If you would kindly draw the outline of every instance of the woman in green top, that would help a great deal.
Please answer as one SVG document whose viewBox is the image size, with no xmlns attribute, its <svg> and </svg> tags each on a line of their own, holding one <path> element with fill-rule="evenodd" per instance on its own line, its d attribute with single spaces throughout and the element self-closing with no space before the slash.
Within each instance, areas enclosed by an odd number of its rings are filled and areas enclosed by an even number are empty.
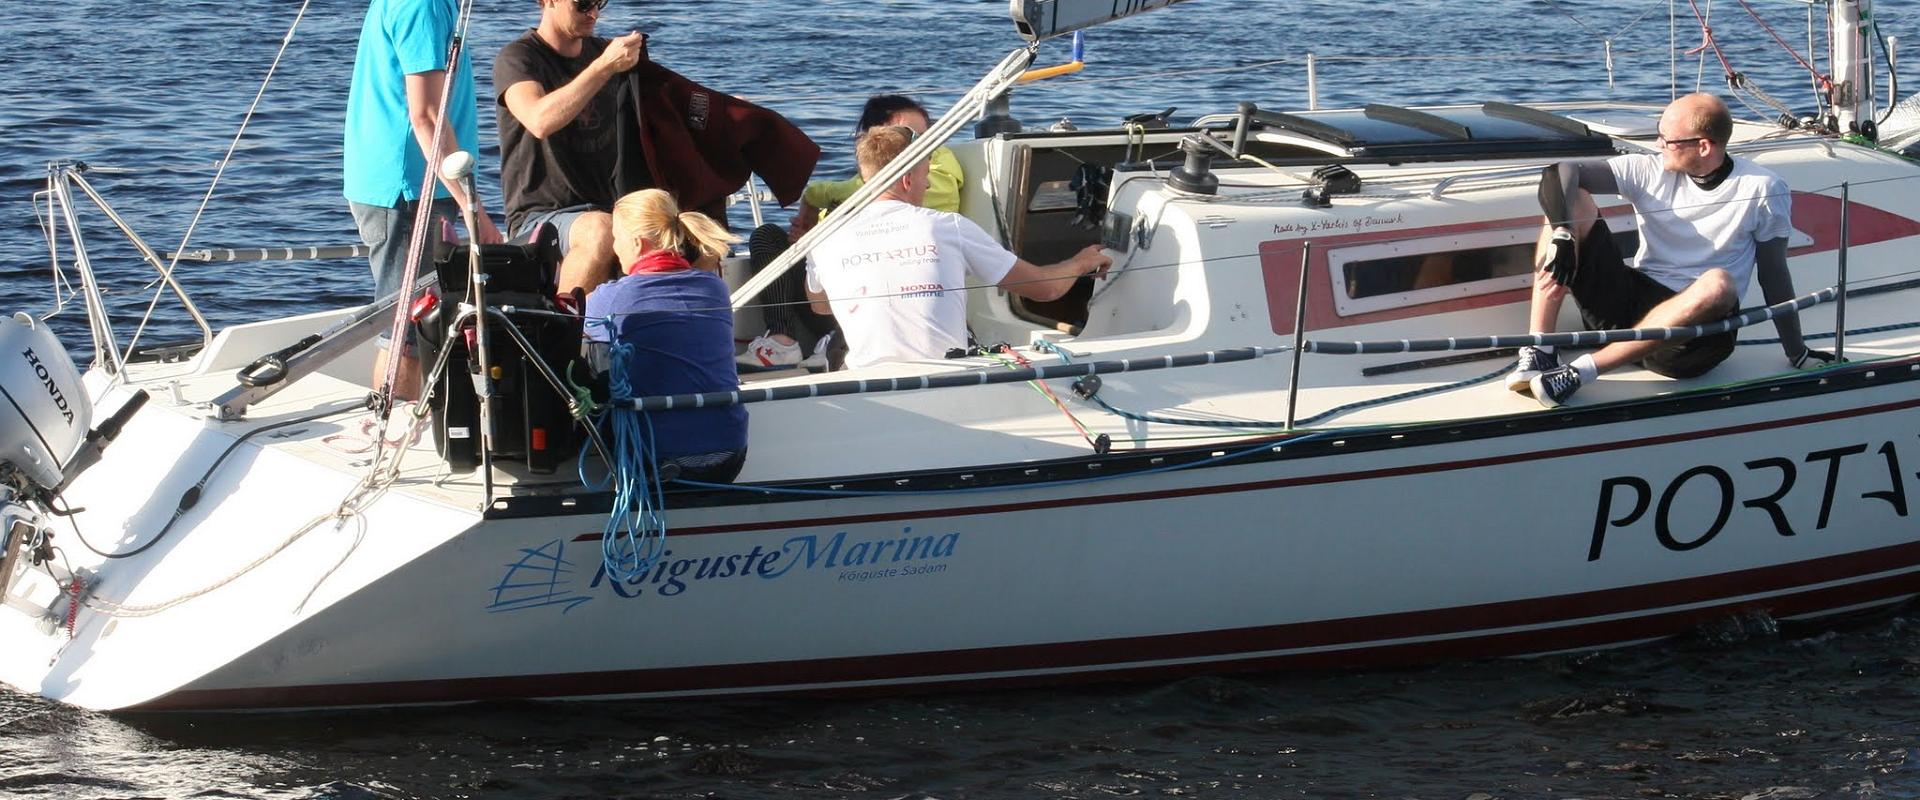
<svg viewBox="0 0 1920 800">
<path fill-rule="evenodd" d="M 924 134 L 930 125 L 929 113 L 916 101 L 901 95 L 881 95 L 870 98 L 863 111 L 856 138 L 872 127 L 887 125 L 907 127 L 917 134 Z M 796 240 L 817 222 L 822 213 L 841 204 L 863 185 L 864 179 L 856 175 L 841 181 L 814 181 L 807 186 L 791 229 L 791 238 Z M 930 158 L 929 187 L 923 207 L 939 211 L 958 212 L 963 172 L 957 158 L 949 148 L 941 147 Z"/>
<path fill-rule="evenodd" d="M 804 270 L 792 269 L 766 290 L 764 313 L 768 332 L 754 339 L 736 361 L 745 371 L 781 369 L 804 365 L 813 370 L 826 369 L 826 346 L 835 328 L 830 319 L 804 314 Z M 842 203 L 863 185 L 863 179 L 857 175 L 841 181 L 814 181 L 808 185 L 789 231 L 782 232 L 770 224 L 755 231 L 749 241 L 752 267 L 756 273 L 785 250 L 785 246 L 805 234 L 826 213 Z M 875 126 L 904 126 L 921 135 L 930 127 L 930 115 L 920 103 L 902 94 L 875 95 L 866 102 L 855 130 L 856 138 Z M 950 149 L 941 146 L 930 158 L 929 187 L 923 207 L 941 211 L 958 212 L 963 176 L 962 167 Z M 815 340 L 808 343 L 812 356 L 803 358 L 800 339 Z"/>
</svg>

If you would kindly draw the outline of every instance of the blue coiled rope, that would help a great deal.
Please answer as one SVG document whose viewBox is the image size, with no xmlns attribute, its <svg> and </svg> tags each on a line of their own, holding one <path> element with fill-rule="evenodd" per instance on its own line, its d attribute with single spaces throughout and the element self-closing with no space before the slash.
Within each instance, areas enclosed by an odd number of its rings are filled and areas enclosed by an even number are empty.
<svg viewBox="0 0 1920 800">
<path fill-rule="evenodd" d="M 614 460 L 607 480 L 612 482 L 613 502 L 602 537 L 602 561 L 611 580 L 636 581 L 643 577 L 665 553 L 667 526 L 661 512 L 665 508 L 663 487 L 654 450 L 654 434 L 649 414 L 616 405 L 634 396 L 628 369 L 633 345 L 618 340 L 611 317 L 589 321 L 605 330 L 609 346 L 609 392 L 616 406 L 610 411 L 613 436 L 611 447 Z M 582 483 L 589 483 L 582 472 Z"/>
</svg>

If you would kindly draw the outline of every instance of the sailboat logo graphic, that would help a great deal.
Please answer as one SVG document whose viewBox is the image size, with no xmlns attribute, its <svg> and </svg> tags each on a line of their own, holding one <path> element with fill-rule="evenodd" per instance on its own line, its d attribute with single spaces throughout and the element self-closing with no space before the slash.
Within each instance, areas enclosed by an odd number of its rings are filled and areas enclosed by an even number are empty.
<svg viewBox="0 0 1920 800">
<path fill-rule="evenodd" d="M 537 548 L 522 548 L 518 561 L 506 565 L 506 571 L 499 583 L 491 589 L 492 601 L 485 609 L 492 613 L 562 605 L 561 614 L 591 600 L 590 596 L 575 594 L 571 587 L 574 564 L 564 558 L 565 539 L 555 539 Z"/>
</svg>

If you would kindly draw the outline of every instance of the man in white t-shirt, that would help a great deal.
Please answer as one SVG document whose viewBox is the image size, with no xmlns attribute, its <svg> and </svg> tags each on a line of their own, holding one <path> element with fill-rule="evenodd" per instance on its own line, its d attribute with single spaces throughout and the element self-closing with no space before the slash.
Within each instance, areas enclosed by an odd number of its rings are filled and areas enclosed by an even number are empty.
<svg viewBox="0 0 1920 800">
<path fill-rule="evenodd" d="M 1791 197 L 1786 182 L 1773 172 L 1725 152 L 1734 125 L 1726 105 L 1712 94 L 1692 94 L 1673 101 L 1661 115 L 1656 143 L 1661 153 L 1624 155 L 1601 161 L 1561 162 L 1546 169 L 1539 194 L 1546 218 L 1537 253 L 1530 322 L 1532 333 L 1551 333 L 1566 295 L 1576 298 L 1586 327 L 1597 330 L 1686 326 L 1717 321 L 1734 313 L 1756 270 L 1768 304 L 1790 300 L 1795 293 L 1785 257 L 1791 229 Z M 1650 340 L 1613 343 L 1562 366 L 1552 347 L 1524 347 L 1506 385 L 1514 391 L 1529 392 L 1545 407 L 1557 407 L 1598 374 L 1633 361 L 1667 378 L 1691 378 L 1705 373 L 1734 352 L 1735 331 L 1677 341 Z M 1619 194 L 1634 207 L 1640 242 L 1632 266 L 1622 257 L 1604 220 L 1600 219 L 1592 194 Z M 1796 315 L 1774 320 L 1787 360 L 1798 369 L 1832 362 L 1834 356 L 1805 347 Z"/>
<path fill-rule="evenodd" d="M 1103 276 L 1112 261 L 1094 244 L 1061 263 L 1041 267 L 1017 258 L 972 221 L 958 214 L 921 208 L 928 184 L 929 166 L 924 160 L 808 255 L 807 292 L 814 311 L 836 316 L 849 345 L 846 366 L 857 367 L 888 361 L 944 358 L 950 349 L 967 348 L 966 303 L 967 277 L 1039 301 L 1053 300 L 1067 293 L 1082 276 Z M 873 128 L 858 141 L 856 155 L 862 176 L 869 179 L 900 155 L 916 136 L 911 130 L 897 125 Z"/>
</svg>

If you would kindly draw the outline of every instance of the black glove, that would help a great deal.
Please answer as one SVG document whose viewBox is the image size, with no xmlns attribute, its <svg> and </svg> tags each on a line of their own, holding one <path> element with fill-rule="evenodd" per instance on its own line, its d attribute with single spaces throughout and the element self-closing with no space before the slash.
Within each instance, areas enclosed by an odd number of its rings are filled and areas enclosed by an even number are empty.
<svg viewBox="0 0 1920 800">
<path fill-rule="evenodd" d="M 1837 359 L 1835 355 L 1831 353 L 1810 348 L 1806 348 L 1799 356 L 1791 359 L 1791 366 L 1797 370 L 1812 370 L 1824 368 L 1839 362 L 1844 363 L 1843 359 Z"/>
<path fill-rule="evenodd" d="M 1570 231 L 1564 228 L 1556 228 L 1550 241 L 1551 253 L 1547 267 L 1554 281 L 1564 286 L 1570 287 L 1576 273 L 1578 242 Z"/>
</svg>

